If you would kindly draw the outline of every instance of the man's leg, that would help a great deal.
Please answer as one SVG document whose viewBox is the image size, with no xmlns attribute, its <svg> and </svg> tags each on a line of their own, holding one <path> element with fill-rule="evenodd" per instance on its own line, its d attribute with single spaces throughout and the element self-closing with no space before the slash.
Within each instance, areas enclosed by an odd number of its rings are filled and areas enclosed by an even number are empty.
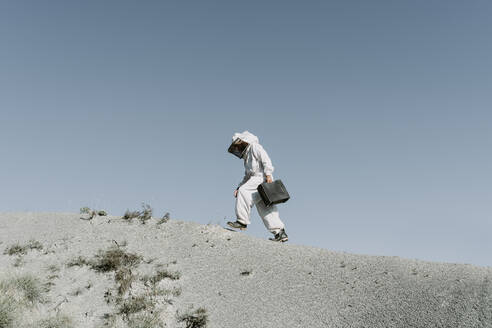
<svg viewBox="0 0 492 328">
<path fill-rule="evenodd" d="M 256 206 L 259 214 L 262 219 L 265 226 L 268 230 L 274 234 L 276 234 L 285 227 L 279 216 L 278 210 L 276 205 L 272 205 L 267 207 L 264 203 L 260 198 L 256 204 Z"/>
<path fill-rule="evenodd" d="M 251 178 L 239 188 L 237 193 L 235 210 L 236 212 L 237 221 L 244 224 L 249 225 L 250 223 L 250 215 L 251 209 L 253 205 L 253 193 L 256 192 L 257 185 L 253 178 Z"/>
</svg>

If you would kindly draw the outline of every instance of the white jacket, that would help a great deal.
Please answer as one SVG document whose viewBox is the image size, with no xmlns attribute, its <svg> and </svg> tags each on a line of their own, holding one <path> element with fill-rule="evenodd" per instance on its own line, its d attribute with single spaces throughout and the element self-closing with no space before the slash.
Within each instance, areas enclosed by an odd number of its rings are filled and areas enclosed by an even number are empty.
<svg viewBox="0 0 492 328">
<path fill-rule="evenodd" d="M 238 138 L 250 144 L 249 145 L 245 152 L 243 157 L 244 161 L 245 174 L 243 180 L 239 183 L 238 188 L 244 184 L 252 176 L 264 176 L 268 175 L 272 176 L 274 168 L 270 159 L 267 153 L 264 149 L 259 143 L 258 138 L 254 135 L 247 131 L 242 132 L 244 133 L 235 133 L 232 139 L 234 140 Z"/>
</svg>

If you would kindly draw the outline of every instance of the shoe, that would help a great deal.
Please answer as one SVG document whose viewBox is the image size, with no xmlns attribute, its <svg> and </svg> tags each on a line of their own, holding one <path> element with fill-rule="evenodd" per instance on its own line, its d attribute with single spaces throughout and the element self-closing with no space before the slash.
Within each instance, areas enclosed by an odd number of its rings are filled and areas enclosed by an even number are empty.
<svg viewBox="0 0 492 328">
<path fill-rule="evenodd" d="M 275 234 L 274 238 L 270 238 L 270 240 L 280 242 L 284 242 L 288 241 L 288 235 L 286 234 L 284 229 L 282 229 L 276 234 Z"/>
<path fill-rule="evenodd" d="M 238 221 L 233 222 L 229 221 L 228 223 L 227 221 L 227 225 L 235 229 L 246 230 L 248 226 Z"/>
</svg>

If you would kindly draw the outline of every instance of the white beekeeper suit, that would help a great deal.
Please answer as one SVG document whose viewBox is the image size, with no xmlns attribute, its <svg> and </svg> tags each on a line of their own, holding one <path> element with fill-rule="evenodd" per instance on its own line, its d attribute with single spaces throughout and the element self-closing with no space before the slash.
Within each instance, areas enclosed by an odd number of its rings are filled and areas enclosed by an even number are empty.
<svg viewBox="0 0 492 328">
<path fill-rule="evenodd" d="M 233 141 L 239 138 L 249 144 L 243 156 L 245 172 L 245 175 L 238 187 L 235 210 L 236 210 L 237 221 L 243 224 L 250 225 L 250 214 L 252 206 L 256 205 L 257 210 L 264 224 L 269 231 L 275 234 L 284 229 L 284 225 L 279 216 L 278 210 L 276 205 L 266 206 L 257 191 L 257 187 L 262 183 L 266 181 L 266 176 L 269 175 L 273 178 L 272 174 L 274 170 L 272 163 L 267 153 L 259 143 L 258 137 L 247 131 L 240 133 L 235 133 L 233 137 Z"/>
</svg>

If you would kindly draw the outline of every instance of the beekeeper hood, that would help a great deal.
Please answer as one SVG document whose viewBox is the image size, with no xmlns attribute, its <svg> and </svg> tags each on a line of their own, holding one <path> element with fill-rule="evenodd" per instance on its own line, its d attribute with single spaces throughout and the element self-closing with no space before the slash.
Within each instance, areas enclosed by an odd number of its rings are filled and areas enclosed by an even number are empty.
<svg viewBox="0 0 492 328">
<path fill-rule="evenodd" d="M 248 143 L 248 144 L 259 143 L 259 141 L 258 137 L 248 131 L 245 131 L 241 133 L 235 133 L 232 138 L 233 141 L 239 138 L 239 139 Z"/>
<path fill-rule="evenodd" d="M 231 153 L 240 158 L 242 158 L 247 149 L 249 145 L 257 143 L 259 143 L 259 138 L 248 131 L 245 131 L 241 133 L 235 133 L 232 138 L 232 143 L 228 150 Z"/>
</svg>

